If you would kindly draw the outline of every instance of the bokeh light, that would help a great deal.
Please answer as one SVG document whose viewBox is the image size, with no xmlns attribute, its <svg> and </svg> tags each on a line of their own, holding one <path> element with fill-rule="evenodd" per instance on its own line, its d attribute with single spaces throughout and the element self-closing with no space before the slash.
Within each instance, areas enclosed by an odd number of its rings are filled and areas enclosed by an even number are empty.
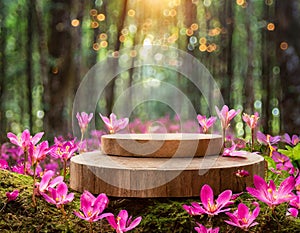
<svg viewBox="0 0 300 233">
<path fill-rule="evenodd" d="M 288 48 L 288 43 L 284 41 L 285 42 L 281 42 L 280 47 L 281 50 L 287 50 Z"/>
<path fill-rule="evenodd" d="M 74 19 L 71 21 L 71 25 L 74 27 L 78 27 L 80 25 L 80 21 L 78 19 Z"/>
<path fill-rule="evenodd" d="M 275 26 L 274 23 L 268 23 L 267 25 L 267 29 L 270 31 L 274 31 L 275 30 Z"/>
</svg>

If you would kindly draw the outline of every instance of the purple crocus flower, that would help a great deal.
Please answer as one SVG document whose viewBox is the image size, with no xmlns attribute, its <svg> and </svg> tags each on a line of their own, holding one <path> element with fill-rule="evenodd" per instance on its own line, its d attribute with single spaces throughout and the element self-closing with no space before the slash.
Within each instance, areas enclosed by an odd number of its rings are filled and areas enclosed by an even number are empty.
<svg viewBox="0 0 300 233">
<path fill-rule="evenodd" d="M 281 140 L 281 136 L 274 136 L 274 137 L 268 134 L 264 134 L 260 131 L 258 131 L 257 134 L 257 140 L 263 144 L 267 146 L 269 146 L 273 145 L 277 143 Z"/>
<path fill-rule="evenodd" d="M 42 195 L 48 203 L 55 204 L 57 208 L 61 208 L 64 204 L 66 204 L 70 202 L 74 199 L 74 193 L 69 193 L 68 195 L 68 189 L 67 185 L 63 182 L 62 182 L 57 185 L 57 188 L 54 188 L 48 187 L 49 195 L 45 193 L 41 193 Z"/>
<path fill-rule="evenodd" d="M 295 135 L 291 135 L 293 136 L 291 138 L 290 135 L 286 133 L 284 135 L 285 142 L 290 145 L 293 146 L 297 145 L 298 144 L 300 140 L 299 136 Z"/>
<path fill-rule="evenodd" d="M 12 192 L 6 192 L 7 202 L 13 201 L 17 199 L 15 198 L 17 198 L 19 194 L 19 190 L 15 190 Z"/>
<path fill-rule="evenodd" d="M 81 130 L 81 132 L 83 135 L 86 130 L 86 127 L 87 129 L 89 123 L 93 117 L 93 113 L 88 114 L 85 112 L 80 112 L 82 113 L 77 112 L 76 117 L 78 121 L 79 126 Z"/>
<path fill-rule="evenodd" d="M 244 112 L 242 118 L 245 123 L 252 129 L 255 129 L 257 125 L 259 119 L 259 115 L 256 111 L 254 114 L 255 115 L 249 115 L 245 113 Z"/>
<path fill-rule="evenodd" d="M 132 221 L 132 217 L 131 215 L 128 219 L 128 212 L 125 210 L 121 210 L 116 218 L 116 220 L 113 215 L 111 217 L 111 215 L 106 217 L 107 220 L 111 226 L 111 227 L 115 229 L 117 233 L 121 233 L 126 232 L 133 229 L 134 228 L 141 222 L 142 218 L 143 217 L 138 217 Z"/>
<path fill-rule="evenodd" d="M 124 129 L 128 124 L 129 120 L 128 118 L 122 118 L 117 120 L 117 118 L 115 114 L 113 113 L 110 114 L 110 118 L 109 118 L 105 116 L 101 115 L 101 113 L 99 113 L 100 116 L 104 122 L 110 134 L 113 134 L 119 131 L 120 130 Z"/>
<path fill-rule="evenodd" d="M 249 187 L 246 188 L 249 194 L 261 201 L 265 203 L 272 209 L 273 209 L 278 205 L 282 203 L 287 202 L 293 199 L 295 196 L 292 192 L 295 186 L 295 178 L 291 176 L 285 179 L 280 185 L 278 189 L 277 190 L 273 180 L 270 180 L 269 184 L 267 184 L 265 180 L 259 176 L 255 175 L 254 176 L 254 184 L 255 188 Z"/>
<path fill-rule="evenodd" d="M 290 215 L 294 217 L 297 217 L 299 213 L 300 207 L 300 194 L 298 191 L 298 193 L 295 197 L 295 198 L 291 200 L 289 204 L 291 204 L 289 205 L 293 207 L 288 208 L 288 212 L 287 215 Z"/>
<path fill-rule="evenodd" d="M 251 227 L 257 225 L 258 223 L 253 221 L 258 217 L 260 211 L 260 207 L 258 206 L 252 211 L 254 212 L 249 211 L 249 209 L 245 204 L 241 203 L 238 205 L 238 209 L 232 213 L 228 212 L 225 213 L 229 216 L 230 220 L 225 220 L 225 222 L 233 226 L 235 226 L 241 228 L 241 229 L 246 231 Z"/>
<path fill-rule="evenodd" d="M 222 155 L 224 157 L 237 157 L 246 158 L 248 154 L 248 152 L 241 150 L 240 151 L 236 150 L 237 144 L 236 145 L 233 141 L 232 143 L 232 146 L 228 148 L 224 148 Z"/>
<path fill-rule="evenodd" d="M 209 128 L 212 127 L 215 122 L 217 118 L 215 117 L 206 118 L 206 116 L 203 116 L 199 114 L 197 115 L 197 119 L 199 123 L 202 128 L 203 133 L 207 133 Z"/>
<path fill-rule="evenodd" d="M 35 135 L 32 137 L 28 129 L 27 129 L 23 131 L 20 138 L 14 134 L 10 132 L 7 135 L 7 136 L 10 140 L 11 143 L 20 147 L 24 150 L 24 151 L 28 149 L 30 144 L 36 145 L 42 137 L 44 133 L 45 132 L 40 132 Z"/>
<path fill-rule="evenodd" d="M 6 160 L 2 159 L 0 159 L 0 169 L 7 170 L 9 169 L 9 166 Z"/>
<path fill-rule="evenodd" d="M 249 172 L 243 169 L 239 169 L 235 172 L 234 173 L 235 175 L 239 177 L 246 177 L 250 175 Z"/>
<path fill-rule="evenodd" d="M 291 174 L 294 174 L 295 170 L 295 168 L 290 160 L 287 156 L 280 153 L 276 151 L 275 150 L 272 154 L 272 159 L 275 161 L 276 165 L 276 169 L 280 171 L 288 171 L 290 175 Z"/>
<path fill-rule="evenodd" d="M 70 141 L 60 141 L 59 139 L 55 138 L 54 141 L 55 144 L 52 146 L 50 151 L 48 152 L 50 153 L 52 157 L 61 159 L 61 161 L 66 161 L 71 158 L 78 149 L 78 147 L 74 140 Z"/>
<path fill-rule="evenodd" d="M 201 206 L 198 202 L 193 202 L 192 201 L 191 206 L 183 205 L 183 208 L 191 215 L 198 215 L 207 214 L 211 216 L 217 215 L 222 212 L 228 211 L 231 209 L 229 208 L 225 208 L 229 205 L 232 204 L 231 200 L 232 192 L 231 190 L 226 190 L 219 195 L 216 201 L 214 201 L 214 194 L 212 189 L 209 185 L 205 184 L 201 189 L 200 194 Z"/>
<path fill-rule="evenodd" d="M 198 222 L 195 223 L 199 226 L 194 228 L 195 229 L 197 233 L 218 233 L 219 231 L 219 227 L 212 229 L 214 228 L 207 228 L 203 225 L 198 223 Z"/>
<path fill-rule="evenodd" d="M 49 151 L 48 142 L 49 141 L 43 141 L 38 145 L 36 146 L 31 143 L 30 143 L 28 152 L 30 160 L 31 160 L 32 164 L 36 164 L 45 159 L 46 156 Z"/>
<path fill-rule="evenodd" d="M 55 188 L 58 184 L 63 182 L 63 178 L 62 176 L 58 176 L 54 178 L 55 172 L 51 170 L 47 171 L 46 171 L 42 177 L 41 181 L 36 183 L 36 187 L 37 187 L 40 194 L 45 193 L 50 189 L 48 188 Z"/>
<path fill-rule="evenodd" d="M 229 127 L 230 123 L 230 122 L 236 115 L 240 113 L 240 110 L 236 110 L 232 109 L 230 111 L 227 105 L 224 105 L 220 111 L 217 106 L 215 108 L 218 116 L 221 121 L 221 124 L 223 129 L 227 129 Z"/>
<path fill-rule="evenodd" d="M 90 192 L 86 191 L 84 191 L 80 198 L 80 210 L 82 211 L 75 211 L 74 214 L 78 217 L 89 222 L 94 222 L 98 221 L 98 220 L 108 216 L 113 216 L 113 214 L 109 213 L 101 214 L 107 206 L 109 202 L 109 200 L 105 193 L 99 194 L 96 199 Z"/>
</svg>

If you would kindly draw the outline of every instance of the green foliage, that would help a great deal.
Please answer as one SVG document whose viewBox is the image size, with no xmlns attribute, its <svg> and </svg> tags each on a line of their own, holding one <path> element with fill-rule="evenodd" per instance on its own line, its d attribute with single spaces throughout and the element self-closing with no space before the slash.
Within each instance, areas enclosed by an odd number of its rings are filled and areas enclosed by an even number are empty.
<svg viewBox="0 0 300 233">
<path fill-rule="evenodd" d="M 294 166 L 300 168 L 300 143 L 299 143 L 294 147 L 287 145 L 284 147 L 287 149 L 278 149 L 278 153 L 279 152 L 289 157 L 291 160 Z"/>
</svg>

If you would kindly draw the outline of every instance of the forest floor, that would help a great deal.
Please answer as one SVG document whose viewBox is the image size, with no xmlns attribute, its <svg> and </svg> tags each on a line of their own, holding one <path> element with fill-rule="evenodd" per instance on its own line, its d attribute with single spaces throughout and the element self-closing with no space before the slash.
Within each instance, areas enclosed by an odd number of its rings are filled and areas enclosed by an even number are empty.
<svg viewBox="0 0 300 233">
<path fill-rule="evenodd" d="M 74 201 L 65 206 L 67 217 L 63 217 L 62 212 L 53 205 L 48 203 L 41 197 L 37 197 L 37 206 L 33 208 L 32 201 L 32 177 L 21 175 L 0 169 L 0 210 L 0 233 L 9 232 L 89 232 L 89 224 L 75 216 L 73 212 L 79 210 L 80 204 L 79 202 L 81 193 L 74 192 L 75 196 Z M 191 217 L 183 210 L 182 205 L 185 204 L 189 205 L 193 201 L 198 201 L 198 198 L 190 199 L 185 198 L 179 199 L 162 198 L 156 199 L 139 199 L 135 198 L 127 199 L 109 197 L 110 201 L 108 208 L 103 212 L 111 212 L 116 216 L 121 209 L 126 209 L 133 218 L 140 216 L 143 218 L 139 226 L 131 232 L 194 232 L 193 228 L 196 226 L 196 221 L 205 224 L 207 220 L 206 216 Z M 283 208 L 278 208 L 273 217 L 261 217 L 256 220 L 260 223 L 252 229 L 251 232 L 300 232 L 300 219 L 286 217 Z M 220 226 L 220 232 L 244 232 L 224 224 L 224 220 L 228 218 L 226 214 L 222 214 L 213 217 L 211 222 L 214 227 Z M 106 220 L 105 218 L 93 224 L 93 232 L 114 232 Z M 6 204 L 6 198 L 5 193 L 16 189 L 20 191 L 19 195 L 17 199 Z M 239 197 L 244 199 L 250 197 L 245 194 L 247 196 Z"/>
</svg>

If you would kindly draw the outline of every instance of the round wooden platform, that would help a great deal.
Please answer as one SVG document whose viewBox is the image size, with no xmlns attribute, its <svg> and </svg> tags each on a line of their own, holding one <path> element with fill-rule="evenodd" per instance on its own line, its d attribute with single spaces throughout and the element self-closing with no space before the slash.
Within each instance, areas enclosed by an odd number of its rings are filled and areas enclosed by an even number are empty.
<svg viewBox="0 0 300 233">
<path fill-rule="evenodd" d="M 174 133 L 169 133 L 167 134 L 117 134 L 103 135 L 101 139 L 102 150 L 105 154 L 114 155 L 134 157 L 169 157 L 199 157 L 207 155 L 212 155 L 219 154 L 222 146 L 222 136 L 210 134 Z"/>
<path fill-rule="evenodd" d="M 200 188 L 205 184 L 209 184 L 217 195 L 225 189 L 230 189 L 234 192 L 239 192 L 244 191 L 247 186 L 252 186 L 254 173 L 264 177 L 264 159 L 260 155 L 249 153 L 247 158 L 233 158 L 217 156 L 209 156 L 194 158 L 143 158 L 112 156 L 106 155 L 99 151 L 95 151 L 75 156 L 71 159 L 70 170 L 70 188 L 81 192 L 87 190 L 94 194 L 105 193 L 110 196 L 123 197 L 188 197 L 199 196 Z M 234 173 L 239 169 L 247 170 L 251 175 L 247 177 L 237 177 Z"/>
</svg>

